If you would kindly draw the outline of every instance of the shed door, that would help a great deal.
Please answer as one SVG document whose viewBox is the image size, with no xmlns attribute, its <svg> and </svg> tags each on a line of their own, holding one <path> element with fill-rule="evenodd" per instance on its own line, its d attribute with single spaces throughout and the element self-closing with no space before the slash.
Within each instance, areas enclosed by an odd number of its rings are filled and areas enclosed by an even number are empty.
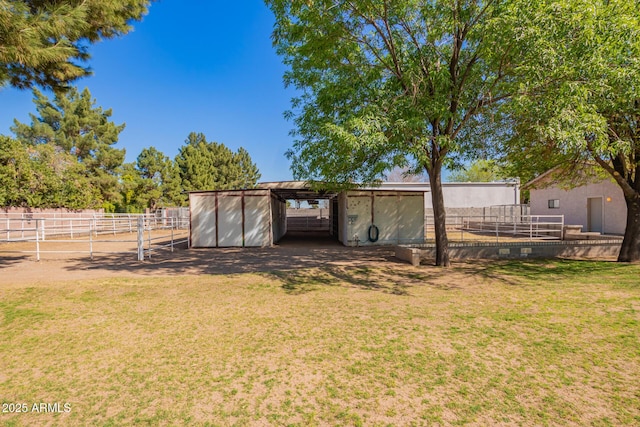
<svg viewBox="0 0 640 427">
<path fill-rule="evenodd" d="M 603 211 L 602 204 L 603 202 L 601 196 L 596 198 L 588 198 L 587 214 L 588 220 L 588 231 L 592 232 L 596 232 L 603 233 Z"/>
</svg>

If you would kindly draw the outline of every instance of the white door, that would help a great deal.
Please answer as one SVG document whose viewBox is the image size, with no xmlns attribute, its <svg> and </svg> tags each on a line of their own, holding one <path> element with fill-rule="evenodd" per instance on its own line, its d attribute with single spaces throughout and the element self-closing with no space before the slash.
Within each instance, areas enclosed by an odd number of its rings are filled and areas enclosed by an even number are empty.
<svg viewBox="0 0 640 427">
<path fill-rule="evenodd" d="M 603 201 L 601 197 L 597 197 L 595 198 L 588 198 L 587 214 L 588 224 L 588 232 L 596 232 L 603 233 Z"/>
</svg>

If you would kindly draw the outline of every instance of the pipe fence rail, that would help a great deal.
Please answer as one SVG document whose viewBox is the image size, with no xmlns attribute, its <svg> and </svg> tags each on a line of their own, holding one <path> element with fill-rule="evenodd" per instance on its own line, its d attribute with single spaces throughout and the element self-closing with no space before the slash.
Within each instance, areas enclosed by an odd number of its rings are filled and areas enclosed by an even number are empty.
<svg viewBox="0 0 640 427">
<path fill-rule="evenodd" d="M 564 215 L 523 215 L 519 213 L 513 216 L 497 215 L 465 216 L 451 215 L 446 217 L 446 227 L 449 238 L 454 241 L 486 241 L 493 240 L 497 242 L 519 240 L 563 240 Z M 425 217 L 425 240 L 435 239 L 435 226 L 432 217 Z"/>
<path fill-rule="evenodd" d="M 173 251 L 176 245 L 188 243 L 189 235 L 189 222 L 187 218 L 171 217 L 160 217 L 156 215 L 126 214 L 111 214 L 73 217 L 68 214 L 62 217 L 57 214 L 48 214 L 48 218 L 27 214 L 5 214 L 5 218 L 0 218 L 0 253 L 34 253 L 38 262 L 43 254 L 88 254 L 92 260 L 96 254 L 136 254 L 139 261 L 152 257 L 153 252 L 163 250 Z"/>
</svg>

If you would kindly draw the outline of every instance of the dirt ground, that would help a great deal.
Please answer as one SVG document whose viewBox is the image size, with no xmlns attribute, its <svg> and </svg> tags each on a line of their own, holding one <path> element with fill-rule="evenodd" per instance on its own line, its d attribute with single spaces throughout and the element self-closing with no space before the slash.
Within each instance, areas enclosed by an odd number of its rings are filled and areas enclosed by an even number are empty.
<svg viewBox="0 0 640 427">
<path fill-rule="evenodd" d="M 8 252 L 14 250 L 32 250 L 21 243 L 0 244 L 0 286 L 13 285 L 22 286 L 34 283 L 80 280 L 113 277 L 152 277 L 208 274 L 212 275 L 275 271 L 283 271 L 325 266 L 371 266 L 383 263 L 401 263 L 394 255 L 393 247 L 345 247 L 330 238 L 301 236 L 288 236 L 276 245 L 265 248 L 187 248 L 185 244 L 176 245 L 173 253 L 168 249 L 153 251 L 150 259 L 137 261 L 134 243 L 108 243 L 108 250 L 126 250 L 130 253 L 96 253 L 92 261 L 87 253 L 43 253 L 37 262 L 34 254 Z M 70 244 L 64 243 L 48 242 L 42 249 L 53 251 L 69 250 Z"/>
</svg>

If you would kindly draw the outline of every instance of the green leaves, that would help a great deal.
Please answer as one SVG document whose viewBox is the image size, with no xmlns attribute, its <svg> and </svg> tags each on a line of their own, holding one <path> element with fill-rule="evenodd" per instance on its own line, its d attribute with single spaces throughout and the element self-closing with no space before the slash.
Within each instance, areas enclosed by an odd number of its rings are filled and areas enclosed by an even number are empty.
<svg viewBox="0 0 640 427">
<path fill-rule="evenodd" d="M 515 41 L 521 36 L 520 21 L 528 23 L 517 2 L 508 0 L 484 2 L 469 0 L 458 1 L 386 0 L 372 2 L 368 0 L 299 2 L 290 0 L 266 0 L 275 15 L 274 46 L 289 67 L 284 80 L 302 92 L 289 115 L 295 123 L 295 145 L 288 153 L 296 178 L 349 185 L 356 181 L 375 182 L 394 167 L 417 166 L 425 170 L 436 187 L 440 185 L 442 166 L 471 153 L 477 144 L 469 139 L 476 125 L 489 126 L 491 121 L 478 119 L 507 101 L 517 89 L 514 79 L 522 65 L 523 47 Z M 445 213 L 439 188 L 435 188 L 434 211 L 436 215 L 438 248 L 446 247 Z M 437 255 L 437 259 L 448 265 L 448 257 Z"/>
<path fill-rule="evenodd" d="M 245 149 L 241 148 L 235 153 L 223 144 L 207 141 L 204 134 L 191 132 L 175 159 L 175 163 L 178 168 L 184 190 L 188 191 L 209 190 L 222 190 L 251 188 L 255 187 L 260 175 L 256 166 Z"/>
<path fill-rule="evenodd" d="M 12 130 L 23 144 L 37 147 L 42 144 L 52 144 L 65 153 L 76 158 L 83 168 L 93 187 L 99 192 L 98 202 L 109 201 L 113 203 L 119 197 L 117 188 L 118 180 L 117 174 L 124 161 L 125 150 L 113 147 L 125 125 L 117 125 L 110 121 L 111 110 L 104 110 L 97 106 L 88 89 L 78 92 L 76 88 L 71 88 L 68 92 L 57 94 L 52 101 L 38 91 L 34 90 L 36 108 L 39 116 L 31 115 L 32 122 L 28 125 L 15 121 Z"/>
<path fill-rule="evenodd" d="M 19 0 L 0 0 L 0 86 L 7 84 L 20 88 L 29 88 L 35 85 L 56 90 L 68 88 L 68 84 L 80 77 L 90 74 L 90 69 L 83 64 L 90 58 L 87 49 L 88 44 L 127 33 L 131 29 L 130 22 L 140 19 L 147 11 L 150 0 L 88 0 L 80 2 L 72 2 L 56 0 L 31 1 Z"/>
</svg>

